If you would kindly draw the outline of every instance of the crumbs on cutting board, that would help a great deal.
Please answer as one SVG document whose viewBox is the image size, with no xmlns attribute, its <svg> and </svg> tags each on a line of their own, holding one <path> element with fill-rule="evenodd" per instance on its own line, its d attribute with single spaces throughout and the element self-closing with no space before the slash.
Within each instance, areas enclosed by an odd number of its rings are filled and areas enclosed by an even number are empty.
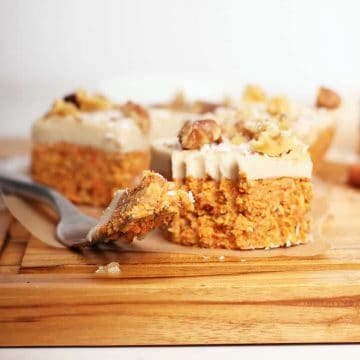
<svg viewBox="0 0 360 360">
<path fill-rule="evenodd" d="M 115 262 L 112 262 L 106 265 L 100 265 L 95 272 L 97 274 L 103 274 L 116 275 L 121 273 L 121 271 L 119 263 Z"/>
</svg>

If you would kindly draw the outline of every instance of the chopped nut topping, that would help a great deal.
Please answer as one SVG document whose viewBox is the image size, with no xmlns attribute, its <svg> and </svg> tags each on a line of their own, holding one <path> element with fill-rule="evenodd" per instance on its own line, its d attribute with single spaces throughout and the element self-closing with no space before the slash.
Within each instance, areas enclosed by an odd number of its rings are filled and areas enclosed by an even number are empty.
<svg viewBox="0 0 360 360">
<path fill-rule="evenodd" d="M 339 95 L 337 93 L 330 89 L 324 87 L 320 87 L 318 91 L 316 102 L 316 106 L 320 108 L 335 109 L 339 107 L 341 103 L 341 99 Z"/>
<path fill-rule="evenodd" d="M 284 96 L 273 96 L 269 101 L 267 105 L 267 111 L 272 115 L 289 114 L 291 109 L 290 103 L 288 99 Z"/>
<path fill-rule="evenodd" d="M 289 134 L 285 134 L 284 132 L 273 130 L 267 129 L 260 132 L 256 139 L 251 140 L 250 144 L 251 144 L 252 149 L 260 153 L 265 154 L 271 156 L 278 156 L 286 153 L 294 149 L 295 145 L 295 140 L 293 136 Z"/>
<path fill-rule="evenodd" d="M 112 104 L 105 96 L 97 94 L 90 94 L 89 92 L 82 90 L 77 90 L 71 97 L 75 98 L 77 103 L 80 110 L 85 112 L 89 112 L 111 108 L 113 106 Z"/>
<path fill-rule="evenodd" d="M 243 95 L 243 99 L 248 102 L 265 102 L 266 100 L 266 95 L 265 91 L 261 88 L 257 86 L 253 85 L 247 85 L 244 91 Z"/>
<path fill-rule="evenodd" d="M 66 116 L 67 115 L 76 115 L 79 111 L 90 112 L 111 108 L 113 106 L 111 102 L 105 97 L 101 95 L 95 94 L 90 94 L 83 90 L 79 90 L 74 93 L 68 95 L 61 99 L 56 100 L 47 114 L 47 116 L 52 115 Z"/>
<path fill-rule="evenodd" d="M 238 134 L 233 135 L 230 139 L 229 138 L 231 144 L 238 145 L 242 144 L 248 141 L 248 140 L 244 135 Z"/>
<path fill-rule="evenodd" d="M 78 113 L 78 108 L 71 102 L 67 102 L 61 99 L 57 99 L 53 104 L 46 116 L 57 115 L 61 116 L 74 115 Z"/>
<path fill-rule="evenodd" d="M 217 143 L 221 142 L 221 135 L 222 131 L 220 126 L 216 122 L 215 120 L 209 119 L 193 121 L 187 121 L 184 125 L 180 131 L 179 136 L 179 140 L 181 145 L 183 149 L 200 149 L 203 145 L 213 143 Z"/>
<path fill-rule="evenodd" d="M 121 108 L 125 116 L 132 118 L 143 132 L 146 133 L 149 131 L 150 124 L 149 115 L 148 111 L 143 107 L 140 105 L 130 101 L 129 101 Z"/>
<path fill-rule="evenodd" d="M 234 126 L 237 132 L 238 133 L 242 135 L 247 139 L 249 140 L 253 138 L 255 134 L 255 132 L 251 129 L 245 126 L 245 122 L 243 121 L 237 121 Z"/>
<path fill-rule="evenodd" d="M 76 96 L 76 93 L 74 93 L 64 96 L 63 100 L 67 103 L 71 103 L 75 105 L 76 107 L 80 109 L 80 104 Z"/>
</svg>

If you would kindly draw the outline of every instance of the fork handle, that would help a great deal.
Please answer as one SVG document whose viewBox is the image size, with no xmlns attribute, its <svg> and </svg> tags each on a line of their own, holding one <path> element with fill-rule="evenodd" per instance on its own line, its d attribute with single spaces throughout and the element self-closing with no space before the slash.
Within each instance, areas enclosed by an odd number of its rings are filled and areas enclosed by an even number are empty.
<svg viewBox="0 0 360 360">
<path fill-rule="evenodd" d="M 0 173 L 0 188 L 6 193 L 18 195 L 31 199 L 36 200 L 49 205 L 61 216 L 67 211 L 68 213 L 73 211 L 77 212 L 77 210 L 72 203 L 71 203 L 56 191 L 51 189 L 48 187 L 37 183 L 30 180 L 24 180 L 15 176 L 2 173 Z"/>
</svg>

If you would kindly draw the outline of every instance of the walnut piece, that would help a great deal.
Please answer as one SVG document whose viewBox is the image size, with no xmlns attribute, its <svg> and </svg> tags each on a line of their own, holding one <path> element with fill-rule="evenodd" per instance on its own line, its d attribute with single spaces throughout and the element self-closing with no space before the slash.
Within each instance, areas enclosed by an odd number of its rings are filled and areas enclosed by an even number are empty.
<svg viewBox="0 0 360 360">
<path fill-rule="evenodd" d="M 75 105 L 71 102 L 67 102 L 61 99 L 57 99 L 53 104 L 51 108 L 46 115 L 46 117 L 50 116 L 55 115 L 61 116 L 74 115 L 78 113 L 78 109 L 76 105 Z"/>
<path fill-rule="evenodd" d="M 279 156 L 288 152 L 294 148 L 294 141 L 293 137 L 285 136 L 279 132 L 278 134 L 272 134 L 268 132 L 262 132 L 258 138 L 258 139 L 251 141 L 251 147 L 257 152 L 271 156 Z"/>
<path fill-rule="evenodd" d="M 268 102 L 267 106 L 267 110 L 271 115 L 290 114 L 291 107 L 290 104 L 289 100 L 284 96 L 273 96 Z"/>
<path fill-rule="evenodd" d="M 62 99 L 56 100 L 49 111 L 46 116 L 55 115 L 64 116 L 71 115 L 75 115 L 81 111 L 86 112 L 90 112 L 112 108 L 113 104 L 105 97 L 101 95 L 95 94 L 91 94 L 86 91 L 82 90 L 77 90 L 77 91 L 66 96 Z"/>
<path fill-rule="evenodd" d="M 150 125 L 149 113 L 148 112 L 145 108 L 140 105 L 130 101 L 129 100 L 126 104 L 121 107 L 122 110 L 125 116 L 132 118 L 139 127 L 145 134 L 148 133 Z"/>
<path fill-rule="evenodd" d="M 316 105 L 316 106 L 320 108 L 335 109 L 339 107 L 341 103 L 341 99 L 339 95 L 331 89 L 323 87 L 320 87 L 317 94 Z"/>
<path fill-rule="evenodd" d="M 348 172 L 348 178 L 347 180 L 349 185 L 356 187 L 360 187 L 360 164 L 354 164 L 350 166 Z"/>
<path fill-rule="evenodd" d="M 265 102 L 266 100 L 266 95 L 265 91 L 261 88 L 257 86 L 253 85 L 247 85 L 244 91 L 243 95 L 243 99 L 248 102 Z"/>
<path fill-rule="evenodd" d="M 220 126 L 216 122 L 215 120 L 209 119 L 203 119 L 201 120 L 191 121 L 187 121 L 183 126 L 179 134 L 179 140 L 181 145 L 183 149 L 187 149 L 191 150 L 200 149 L 203 145 L 213 143 L 217 143 L 221 142 L 221 135 L 222 131 Z"/>
<path fill-rule="evenodd" d="M 244 121 L 238 121 L 234 124 L 235 130 L 236 128 L 237 133 L 242 135 L 249 140 L 253 138 L 255 136 L 255 132 L 247 127 L 246 126 Z"/>
</svg>

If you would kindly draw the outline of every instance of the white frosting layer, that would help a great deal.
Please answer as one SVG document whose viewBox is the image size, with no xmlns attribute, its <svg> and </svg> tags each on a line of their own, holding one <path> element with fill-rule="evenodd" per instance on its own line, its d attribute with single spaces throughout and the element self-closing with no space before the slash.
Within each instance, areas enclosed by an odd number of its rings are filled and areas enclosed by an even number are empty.
<svg viewBox="0 0 360 360">
<path fill-rule="evenodd" d="M 154 171 L 159 173 L 168 179 L 171 179 L 171 156 L 173 151 L 177 149 L 178 150 L 182 149 L 176 137 L 173 137 L 168 139 L 167 138 L 163 139 L 164 138 L 153 140 L 151 143 L 151 169 Z"/>
<path fill-rule="evenodd" d="M 148 141 L 146 137 L 132 119 L 124 117 L 120 111 L 112 110 L 106 110 L 90 113 L 80 113 L 75 116 L 53 116 L 42 118 L 35 122 L 32 129 L 32 137 L 34 142 L 45 143 L 51 143 L 64 142 L 86 146 L 90 146 L 107 151 L 114 152 L 118 151 L 127 152 L 146 150 L 149 146 Z"/>
<path fill-rule="evenodd" d="M 196 178 L 203 178 L 208 176 L 218 181 L 221 178 L 236 179 L 240 173 L 250 180 L 284 177 L 311 178 L 312 166 L 310 155 L 306 152 L 300 155 L 291 153 L 277 157 L 272 157 L 250 152 L 247 145 L 248 144 L 237 146 L 226 144 L 221 144 L 204 147 L 199 151 L 184 150 L 182 151 L 174 150 L 171 156 L 172 166 L 172 175 L 174 179 L 181 179 L 190 176 Z"/>
<path fill-rule="evenodd" d="M 149 110 L 151 122 L 150 133 L 149 131 L 150 140 L 155 140 L 159 138 L 166 137 L 177 137 L 178 133 L 183 125 L 187 120 L 195 120 L 201 117 L 197 114 L 188 113 L 184 112 L 180 112 L 162 108 L 153 108 Z"/>
</svg>

